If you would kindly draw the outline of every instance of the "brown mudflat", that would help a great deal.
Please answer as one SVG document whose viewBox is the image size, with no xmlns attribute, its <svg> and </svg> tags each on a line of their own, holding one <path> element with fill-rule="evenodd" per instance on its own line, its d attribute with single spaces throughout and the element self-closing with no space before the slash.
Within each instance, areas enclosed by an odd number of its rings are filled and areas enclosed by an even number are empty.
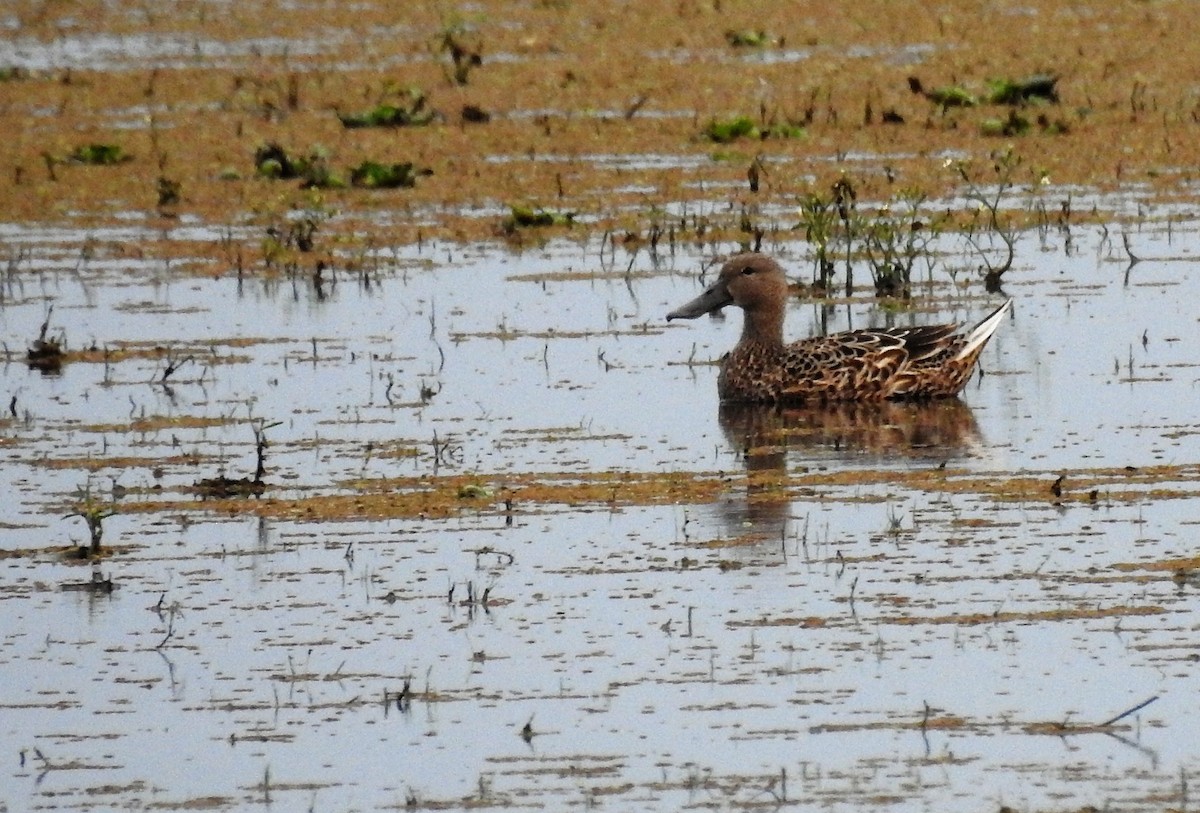
<svg viewBox="0 0 1200 813">
<path fill-rule="evenodd" d="M 705 213 L 713 230 L 735 230 L 742 206 L 776 205 L 791 209 L 805 191 L 823 192 L 845 171 L 863 199 L 886 200 L 903 187 L 948 200 L 964 189 L 951 160 L 967 160 L 980 184 L 989 181 L 990 154 L 1011 148 L 1022 161 L 1012 180 L 1024 188 L 1042 188 L 1054 213 L 1081 190 L 1135 189 L 1165 201 L 1184 195 L 1199 159 L 1196 41 L 1200 24 L 1190 3 L 1061 4 L 1049 2 L 990 5 L 857 2 L 830 8 L 804 4 L 766 11 L 750 2 L 691 2 L 631 9 L 598 2 L 484 3 L 460 16 L 431 3 L 398 10 L 390 4 L 320 5 L 297 13 L 268 2 L 216 13 L 205 3 L 176 4 L 169 13 L 115 9 L 101 2 L 17 3 L 12 32 L 21 54 L 41 54 L 0 84 L 0 133 L 5 141 L 0 202 L 9 219 L 103 221 L 122 211 L 193 215 L 216 225 L 317 204 L 341 213 L 337 228 L 379 246 L 437 236 L 472 239 L 494 235 L 510 204 L 573 212 L 596 228 L 646 234 L 672 205 Z M 270 180 L 255 173 L 254 151 L 275 142 L 297 156 L 321 148 L 331 170 L 345 181 L 361 162 L 402 163 L 433 171 L 408 189 L 302 191 L 295 180 Z M 1057 76 L 1058 103 L 945 108 L 909 90 L 910 75 L 932 89 L 957 86 L 984 101 L 991 81 L 1041 75 Z M 420 88 L 437 117 L 425 126 L 347 129 L 337 116 L 363 113 L 383 102 L 403 105 L 408 87 Z M 800 137 L 742 138 L 718 145 L 701 134 L 711 121 L 745 115 L 759 127 L 803 127 Z M 89 143 L 116 143 L 128 159 L 108 166 L 81 166 L 69 156 Z M 756 154 L 764 162 L 758 193 L 750 193 L 746 172 Z M 90 57 L 71 56 L 70 43 L 110 46 Z M 237 263 L 228 249 L 208 248 L 220 266 Z M 163 245 L 128 250 L 169 254 L 180 249 Z M 1028 125 L 1019 132 L 1003 133 L 1013 115 Z M 760 35 L 760 44 L 737 47 L 731 41 Z M 1076 202 L 1073 217 L 1087 218 L 1090 206 Z M 179 185 L 163 198 L 161 181 Z M 766 224 L 788 229 L 790 216 Z M 456 82 L 453 49 L 462 65 Z"/>
</svg>

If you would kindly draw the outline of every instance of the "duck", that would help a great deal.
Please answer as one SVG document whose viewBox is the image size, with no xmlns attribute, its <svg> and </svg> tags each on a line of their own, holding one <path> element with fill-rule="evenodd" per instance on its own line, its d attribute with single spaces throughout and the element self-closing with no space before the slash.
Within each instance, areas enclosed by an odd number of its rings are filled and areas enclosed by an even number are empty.
<svg viewBox="0 0 1200 813">
<path fill-rule="evenodd" d="M 1014 303 L 1010 298 L 965 333 L 961 324 L 942 324 L 903 328 L 860 329 L 783 343 L 783 323 L 789 287 L 784 269 L 770 255 L 743 252 L 725 261 L 716 280 L 694 299 L 667 313 L 666 320 L 694 319 L 734 304 L 745 312 L 742 333 L 736 346 L 721 359 L 717 393 L 723 403 L 806 404 L 824 402 L 919 400 L 955 397 L 966 385 L 982 351 Z"/>
</svg>

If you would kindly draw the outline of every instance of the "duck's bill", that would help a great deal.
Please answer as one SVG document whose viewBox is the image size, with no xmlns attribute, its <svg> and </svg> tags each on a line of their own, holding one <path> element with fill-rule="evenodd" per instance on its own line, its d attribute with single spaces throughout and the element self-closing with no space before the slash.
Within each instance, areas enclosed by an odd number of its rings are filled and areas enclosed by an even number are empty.
<svg viewBox="0 0 1200 813">
<path fill-rule="evenodd" d="M 724 285 L 718 282 L 710 286 L 699 296 L 667 314 L 666 319 L 669 321 L 675 319 L 693 319 L 708 313 L 716 311 L 732 303 L 732 299 Z"/>
</svg>

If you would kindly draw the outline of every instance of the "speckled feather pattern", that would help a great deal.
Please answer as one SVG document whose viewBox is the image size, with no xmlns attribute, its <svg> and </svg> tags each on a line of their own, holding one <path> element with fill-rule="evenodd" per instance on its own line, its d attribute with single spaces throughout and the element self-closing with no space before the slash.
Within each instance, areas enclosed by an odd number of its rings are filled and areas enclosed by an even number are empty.
<svg viewBox="0 0 1200 813">
<path fill-rule="evenodd" d="M 745 310 L 744 332 L 737 346 L 722 360 L 717 388 L 722 401 L 793 403 L 953 397 L 966 385 L 982 350 L 1009 304 L 1003 305 L 969 334 L 959 334 L 959 325 L 949 324 L 900 329 L 870 329 L 845 332 L 783 344 L 782 325 L 788 286 L 782 269 L 775 261 L 761 254 L 742 254 L 728 260 L 716 281 L 693 301 L 672 312 L 667 318 L 692 318 L 734 303 Z"/>
</svg>

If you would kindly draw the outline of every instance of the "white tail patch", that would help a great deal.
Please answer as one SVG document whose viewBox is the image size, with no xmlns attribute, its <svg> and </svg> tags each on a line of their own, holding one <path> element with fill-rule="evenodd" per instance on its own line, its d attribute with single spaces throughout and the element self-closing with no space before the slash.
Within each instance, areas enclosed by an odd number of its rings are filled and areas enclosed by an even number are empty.
<svg viewBox="0 0 1200 813">
<path fill-rule="evenodd" d="M 961 359 L 969 357 L 981 348 L 990 338 L 998 328 L 1004 316 L 1011 307 L 1013 300 L 1010 298 L 992 313 L 979 322 L 966 337 L 964 345 L 956 355 L 956 359 Z"/>
</svg>

